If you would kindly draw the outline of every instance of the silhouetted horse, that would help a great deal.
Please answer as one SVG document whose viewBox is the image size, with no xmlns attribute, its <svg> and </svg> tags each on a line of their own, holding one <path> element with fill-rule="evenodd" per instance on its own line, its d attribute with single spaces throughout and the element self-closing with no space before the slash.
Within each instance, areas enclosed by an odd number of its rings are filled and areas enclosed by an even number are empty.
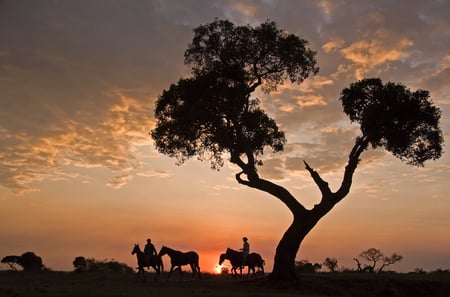
<svg viewBox="0 0 450 297">
<path fill-rule="evenodd" d="M 168 277 L 169 279 L 175 267 L 179 268 L 181 280 L 183 279 L 181 266 L 190 265 L 192 272 L 192 277 L 193 279 L 196 273 L 200 279 L 201 278 L 200 274 L 199 259 L 199 255 L 195 251 L 183 252 L 175 250 L 165 246 L 163 246 L 159 252 L 158 256 L 162 257 L 162 256 L 167 254 L 170 258 L 171 264 L 171 268 Z"/>
<path fill-rule="evenodd" d="M 136 254 L 138 266 L 138 270 L 137 274 L 138 278 L 140 274 L 142 274 L 145 280 L 145 272 L 144 267 L 148 267 L 146 268 L 152 267 L 156 272 L 155 277 L 155 281 L 157 281 L 157 279 L 160 274 L 163 270 L 164 269 L 162 259 L 159 255 L 153 255 L 149 257 L 149 260 L 144 253 L 140 248 L 138 244 L 135 244 L 131 254 Z"/>
<path fill-rule="evenodd" d="M 242 276 L 242 268 L 241 270 L 243 258 L 242 252 L 237 251 L 227 247 L 226 253 L 220 255 L 219 261 L 219 265 L 221 265 L 225 259 L 229 260 L 232 266 L 231 272 L 233 276 L 237 276 L 237 270 L 239 267 L 241 278 Z M 247 277 L 250 273 L 250 270 L 252 270 L 254 275 L 256 274 L 255 267 L 257 267 L 261 269 L 264 274 L 264 266 L 265 262 L 262 258 L 258 253 L 250 253 L 247 257 L 245 266 L 248 266 L 248 270 Z"/>
</svg>

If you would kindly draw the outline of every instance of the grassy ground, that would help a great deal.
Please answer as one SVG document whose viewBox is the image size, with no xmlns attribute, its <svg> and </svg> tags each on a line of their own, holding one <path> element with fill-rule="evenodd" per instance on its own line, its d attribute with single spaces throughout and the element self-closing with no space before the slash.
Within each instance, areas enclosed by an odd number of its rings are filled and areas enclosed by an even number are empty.
<svg viewBox="0 0 450 297">
<path fill-rule="evenodd" d="M 191 280 L 187 275 L 182 283 L 175 275 L 172 280 L 163 275 L 156 284 L 152 275 L 148 275 L 146 281 L 136 279 L 136 275 L 126 274 L 89 273 L 50 272 L 36 273 L 8 272 L 2 271 L 0 275 L 0 297 L 54 297 L 58 296 L 111 297 L 164 296 L 168 297 L 183 296 L 208 297 L 265 297 L 272 296 L 289 297 L 293 296 L 312 297 L 336 296 L 351 297 L 391 297 L 450 297 L 450 274 L 371 274 L 341 273 L 337 274 L 321 273 L 302 275 L 300 284 L 282 283 L 273 283 L 264 277 L 240 280 L 225 276 L 204 275 L 202 280 Z"/>
</svg>

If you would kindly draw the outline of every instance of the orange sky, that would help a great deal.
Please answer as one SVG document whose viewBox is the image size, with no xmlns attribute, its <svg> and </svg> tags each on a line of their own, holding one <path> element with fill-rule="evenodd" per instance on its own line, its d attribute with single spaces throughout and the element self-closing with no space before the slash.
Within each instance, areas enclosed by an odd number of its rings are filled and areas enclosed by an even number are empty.
<svg viewBox="0 0 450 297">
<path fill-rule="evenodd" d="M 237 24 L 258 24 L 269 19 L 275 21 L 279 27 L 308 39 L 317 56 L 320 73 L 300 86 L 285 84 L 272 94 L 255 94 L 285 132 L 288 142 L 283 153 L 265 155 L 265 166 L 260 170 L 261 176 L 283 185 L 309 208 L 319 201 L 319 192 L 302 163 L 305 159 L 335 190 L 340 183 L 345 163 L 358 127 L 350 125 L 337 99 L 341 90 L 362 77 L 378 76 L 385 81 L 402 82 L 413 90 L 421 88 L 429 90 L 433 101 L 442 110 L 441 127 L 446 141 L 449 135 L 450 71 L 450 4 L 446 1 L 404 1 L 368 4 L 361 1 L 237 1 L 129 1 L 125 7 L 122 1 L 94 2 L 4 1 L 0 10 L 0 229 L 0 257 L 32 251 L 42 257 L 45 265 L 53 270 L 73 270 L 72 261 L 77 256 L 100 259 L 113 259 L 135 266 L 135 259 L 130 253 L 135 242 L 143 246 L 149 236 L 158 249 L 163 245 L 185 251 L 199 251 L 201 270 L 211 272 L 217 264 L 219 256 L 228 247 L 240 249 L 242 236 L 248 236 L 253 251 L 260 253 L 266 261 L 266 271 L 271 271 L 275 247 L 292 218 L 282 203 L 265 193 L 239 185 L 233 177 L 238 169 L 227 163 L 220 172 L 212 171 L 208 165 L 195 160 L 176 167 L 175 161 L 156 152 L 148 133 L 154 126 L 153 109 L 156 96 L 190 71 L 183 65 L 183 53 L 193 36 L 192 29 L 217 18 L 226 18 Z M 401 271 L 444 269 L 450 268 L 450 239 L 449 158 L 445 148 L 441 160 L 426 163 L 424 168 L 410 167 L 382 150 L 369 150 L 363 153 L 350 194 L 325 217 L 304 241 L 297 258 L 321 263 L 327 257 L 337 257 L 340 267 L 355 268 L 354 256 L 373 246 L 389 255 L 395 252 L 404 256 L 403 261 L 391 268 Z"/>
</svg>

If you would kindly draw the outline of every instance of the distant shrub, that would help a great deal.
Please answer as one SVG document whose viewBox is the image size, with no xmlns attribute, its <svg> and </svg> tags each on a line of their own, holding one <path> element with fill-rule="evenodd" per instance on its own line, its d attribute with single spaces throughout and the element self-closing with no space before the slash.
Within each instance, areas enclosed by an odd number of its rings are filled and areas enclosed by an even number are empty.
<svg viewBox="0 0 450 297">
<path fill-rule="evenodd" d="M 322 265 L 318 263 L 311 263 L 307 260 L 303 260 L 299 261 L 296 261 L 295 264 L 296 269 L 297 273 L 314 273 L 321 269 L 321 267 Z"/>
<path fill-rule="evenodd" d="M 25 271 L 41 271 L 44 267 L 42 260 L 42 258 L 36 255 L 32 252 L 27 252 L 23 254 L 20 257 L 18 264 L 23 267 L 24 272 Z"/>
<path fill-rule="evenodd" d="M 430 270 L 430 274 L 449 274 L 450 272 L 450 270 L 448 269 L 444 269 L 438 268 L 438 269 L 431 271 Z"/>
<path fill-rule="evenodd" d="M 427 272 L 422 268 L 416 268 L 414 271 L 414 273 L 419 274 L 426 274 Z"/>
<path fill-rule="evenodd" d="M 73 262 L 74 270 L 76 272 L 85 272 L 87 269 L 87 263 L 86 259 L 83 256 L 79 256 L 75 258 Z"/>
<path fill-rule="evenodd" d="M 134 273 L 133 268 L 124 263 L 120 263 L 112 259 L 110 260 L 97 260 L 93 258 L 90 258 L 86 260 L 86 270 L 84 271 L 90 272 L 94 272 L 117 273 Z"/>
<path fill-rule="evenodd" d="M 331 258 L 327 257 L 324 262 L 324 263 L 322 264 L 328 268 L 330 272 L 335 273 L 333 272 L 337 272 L 338 268 L 338 260 L 335 258 Z"/>
<path fill-rule="evenodd" d="M 8 256 L 4 256 L 6 257 L 2 258 L 1 263 L 4 263 L 9 265 L 11 269 L 12 270 L 17 271 L 17 269 L 15 265 L 19 263 L 20 259 L 20 256 L 12 255 Z"/>
</svg>

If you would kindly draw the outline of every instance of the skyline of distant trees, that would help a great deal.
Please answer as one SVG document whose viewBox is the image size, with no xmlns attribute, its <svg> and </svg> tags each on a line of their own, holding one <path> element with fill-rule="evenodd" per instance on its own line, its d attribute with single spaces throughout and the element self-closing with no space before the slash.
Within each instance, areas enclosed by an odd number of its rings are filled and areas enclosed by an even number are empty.
<svg viewBox="0 0 450 297">
<path fill-rule="evenodd" d="M 403 256 L 395 252 L 390 256 L 385 256 L 383 252 L 379 249 L 374 248 L 370 248 L 358 254 L 358 258 L 352 259 L 357 262 L 357 268 L 339 267 L 338 262 L 338 258 L 334 257 L 326 257 L 322 263 L 312 263 L 307 260 L 296 260 L 296 269 L 297 273 L 328 272 L 323 270 L 326 267 L 330 273 L 343 272 L 375 272 L 379 273 L 384 272 L 384 268 L 399 262 L 403 260 Z M 113 259 L 98 260 L 94 258 L 86 258 L 83 256 L 78 256 L 73 259 L 72 264 L 74 268 L 73 272 L 93 272 L 116 273 L 125 273 L 134 272 L 133 268 L 127 264 L 119 262 Z M 37 272 L 47 270 L 51 271 L 51 268 L 46 267 L 43 263 L 42 258 L 38 256 L 33 252 L 26 252 L 20 256 L 10 255 L 2 258 L 1 263 L 9 265 L 11 270 L 17 271 L 16 265 L 22 266 L 23 271 L 32 271 Z M 411 271 L 402 273 L 417 273 L 419 274 L 428 273 L 450 273 L 450 268 L 441 267 L 427 271 L 419 267 Z M 229 269 L 225 266 L 221 268 L 221 273 L 225 274 L 229 273 Z M 389 270 L 389 272 L 401 273 L 394 270 Z M 364 260 L 368 263 L 361 263 L 361 260 Z"/>
</svg>

